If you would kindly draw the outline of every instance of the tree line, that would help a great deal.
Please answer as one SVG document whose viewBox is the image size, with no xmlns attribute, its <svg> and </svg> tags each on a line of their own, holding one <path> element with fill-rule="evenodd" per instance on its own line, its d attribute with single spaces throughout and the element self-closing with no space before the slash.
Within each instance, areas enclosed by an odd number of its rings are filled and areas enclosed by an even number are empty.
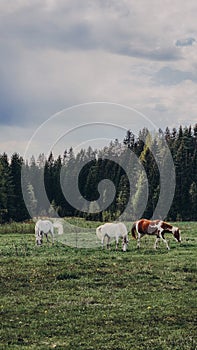
<svg viewBox="0 0 197 350">
<path fill-rule="evenodd" d="M 19 154 L 15 153 L 9 159 L 6 153 L 0 154 L 0 223 L 28 220 L 32 215 L 36 216 L 40 215 L 49 216 L 55 211 L 62 217 L 69 216 L 79 216 L 87 219 L 104 221 L 115 220 L 122 214 L 125 220 L 135 220 L 142 207 L 142 216 L 148 218 L 152 217 L 160 195 L 160 172 L 157 159 L 161 163 L 165 161 L 164 144 L 168 146 L 172 157 L 175 169 L 175 189 L 173 201 L 165 219 L 170 221 L 191 220 L 197 220 L 197 124 L 193 126 L 170 130 L 167 126 L 166 131 L 159 130 L 157 134 L 153 135 L 145 128 L 136 136 L 129 129 L 121 143 L 117 140 L 113 141 L 107 146 L 99 150 L 95 150 L 90 147 L 75 154 L 72 148 L 65 150 L 64 154 L 55 158 L 52 151 L 48 157 L 41 153 L 36 160 L 33 155 L 30 160 L 24 160 Z M 106 178 L 114 184 L 115 195 L 111 203 L 103 210 L 99 211 L 99 206 L 97 200 L 99 196 L 99 183 Z M 84 207 L 77 208 L 65 197 L 63 188 L 68 188 L 76 177 L 78 177 L 79 197 L 85 200 Z M 109 194 L 104 188 L 103 197 L 103 202 L 107 201 Z M 125 209 L 130 204 L 131 212 L 124 215 Z M 43 187 L 47 197 L 47 201 L 43 203 Z M 144 199 L 147 195 L 147 202 L 143 209 Z M 23 188 L 20 182 L 23 175 Z M 27 202 L 31 208 L 31 213 L 29 212 Z M 166 177 L 170 176 L 166 168 Z"/>
</svg>

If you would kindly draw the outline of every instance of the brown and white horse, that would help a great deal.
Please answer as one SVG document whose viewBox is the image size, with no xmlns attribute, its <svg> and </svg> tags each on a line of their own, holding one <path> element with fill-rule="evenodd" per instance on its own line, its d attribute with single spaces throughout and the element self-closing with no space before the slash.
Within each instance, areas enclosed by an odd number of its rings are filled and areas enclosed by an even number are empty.
<svg viewBox="0 0 197 350">
<path fill-rule="evenodd" d="M 133 224 L 132 229 L 131 228 L 132 237 L 137 240 L 137 247 L 140 248 L 140 238 L 147 234 L 150 235 L 154 235 L 156 236 L 156 240 L 154 246 L 155 250 L 157 248 L 157 244 L 160 239 L 162 239 L 165 243 L 168 250 L 170 249 L 170 248 L 167 241 L 164 236 L 165 233 L 172 233 L 177 242 L 181 242 L 181 236 L 179 228 L 171 225 L 161 220 L 154 220 L 140 219 Z M 136 235 L 137 232 L 137 237 Z"/>
</svg>

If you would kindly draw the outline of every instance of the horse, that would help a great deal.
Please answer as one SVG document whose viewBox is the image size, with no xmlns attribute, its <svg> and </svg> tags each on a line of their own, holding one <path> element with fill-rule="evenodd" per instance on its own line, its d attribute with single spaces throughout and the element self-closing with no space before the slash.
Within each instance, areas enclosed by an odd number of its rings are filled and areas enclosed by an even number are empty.
<svg viewBox="0 0 197 350">
<path fill-rule="evenodd" d="M 62 224 L 58 222 L 52 223 L 51 221 L 47 220 L 38 220 L 35 225 L 35 236 L 37 245 L 42 245 L 43 241 L 43 237 L 45 234 L 48 243 L 49 241 L 48 236 L 49 232 L 52 238 L 52 242 L 54 245 L 54 227 L 58 228 L 58 234 L 62 234 L 63 233 L 63 229 Z"/>
<path fill-rule="evenodd" d="M 140 239 L 146 234 L 150 235 L 154 235 L 156 236 L 156 240 L 154 246 L 155 250 L 157 247 L 157 243 L 158 243 L 161 238 L 165 244 L 168 250 L 170 250 L 170 248 L 167 241 L 164 236 L 165 233 L 172 233 L 177 242 L 181 242 L 181 235 L 180 231 L 178 227 L 173 226 L 170 224 L 161 220 L 154 220 L 140 219 L 134 223 L 131 230 L 132 236 L 133 238 L 137 240 L 137 247 L 140 248 Z M 137 237 L 136 235 L 137 232 Z"/>
<path fill-rule="evenodd" d="M 110 240 L 111 238 L 115 238 L 116 242 L 116 250 L 118 250 L 118 245 L 120 236 L 122 239 L 122 250 L 125 252 L 127 250 L 128 240 L 128 232 L 126 227 L 124 223 L 118 222 L 120 223 L 106 223 L 96 228 L 96 234 L 99 240 L 100 239 L 101 240 L 102 248 L 104 248 L 104 241 L 106 237 L 107 239 L 107 248 L 109 248 L 110 244 Z"/>
</svg>

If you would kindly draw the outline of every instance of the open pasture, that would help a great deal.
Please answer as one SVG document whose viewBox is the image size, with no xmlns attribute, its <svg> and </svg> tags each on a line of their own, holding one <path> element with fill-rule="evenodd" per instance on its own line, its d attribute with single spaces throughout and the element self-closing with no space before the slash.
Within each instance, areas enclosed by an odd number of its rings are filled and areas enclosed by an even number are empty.
<svg viewBox="0 0 197 350">
<path fill-rule="evenodd" d="M 154 237 L 142 237 L 140 250 L 136 250 L 136 242 L 130 237 L 129 246 L 127 252 L 115 251 L 115 244 L 109 251 L 101 249 L 100 245 L 80 249 L 78 245 L 79 241 L 80 230 L 73 233 L 73 246 L 67 246 L 64 241 L 56 240 L 54 246 L 45 242 L 40 248 L 36 246 L 33 232 L 25 234 L 17 231 L 17 227 L 3 232 L 1 226 L 0 241 L 1 294 L 0 305 L 0 349 L 42 349 L 97 350 L 122 349 L 134 350 L 143 349 L 167 350 L 172 349 L 178 350 L 183 349 L 197 350 L 196 335 L 197 331 L 196 322 L 196 267 L 197 223 L 175 223 L 182 229 L 182 244 L 176 243 L 172 236 L 166 234 L 171 250 L 167 251 L 165 245 L 161 242 L 157 251 L 153 249 Z M 73 219 L 69 219 L 70 224 L 83 228 L 84 235 L 97 227 L 99 223 Z"/>
</svg>

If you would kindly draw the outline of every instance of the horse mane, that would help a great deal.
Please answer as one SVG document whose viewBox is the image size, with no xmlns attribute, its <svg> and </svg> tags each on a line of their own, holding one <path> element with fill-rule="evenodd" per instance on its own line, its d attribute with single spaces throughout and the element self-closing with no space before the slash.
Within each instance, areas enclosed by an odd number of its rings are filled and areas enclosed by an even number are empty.
<svg viewBox="0 0 197 350">
<path fill-rule="evenodd" d="M 170 224 L 164 221 L 163 221 L 161 226 L 163 226 L 161 227 L 165 230 L 163 231 L 168 230 L 172 230 L 173 226 Z"/>
</svg>

